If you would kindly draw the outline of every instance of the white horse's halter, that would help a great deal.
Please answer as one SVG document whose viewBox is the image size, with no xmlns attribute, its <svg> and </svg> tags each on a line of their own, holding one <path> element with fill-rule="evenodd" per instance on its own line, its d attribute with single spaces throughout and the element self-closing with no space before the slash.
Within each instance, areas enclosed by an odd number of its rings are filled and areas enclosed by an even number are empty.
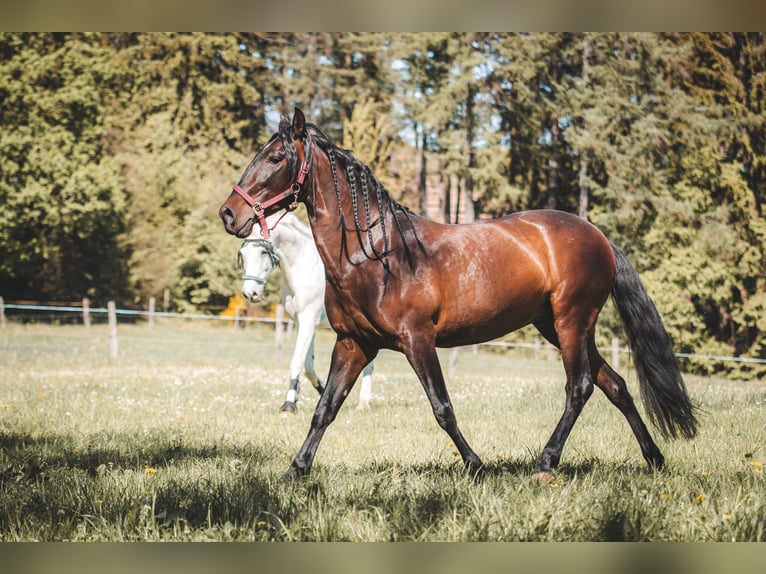
<svg viewBox="0 0 766 574">
<path fill-rule="evenodd" d="M 248 280 L 253 281 L 260 285 L 264 285 L 267 281 L 268 276 L 275 267 L 279 266 L 280 260 L 274 249 L 272 242 L 266 239 L 258 238 L 245 238 L 238 254 L 238 265 L 244 269 L 244 259 L 240 250 L 248 244 L 254 244 L 263 248 L 263 249 L 269 257 L 271 264 L 271 268 L 262 276 L 264 277 L 247 275 L 246 270 L 242 277 L 242 279 L 246 281 Z"/>
</svg>

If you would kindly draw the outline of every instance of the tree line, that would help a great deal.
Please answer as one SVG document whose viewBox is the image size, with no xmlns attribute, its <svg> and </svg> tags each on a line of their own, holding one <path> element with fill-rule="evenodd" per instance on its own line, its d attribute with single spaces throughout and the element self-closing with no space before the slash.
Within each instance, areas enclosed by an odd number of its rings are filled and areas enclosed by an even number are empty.
<svg viewBox="0 0 766 574">
<path fill-rule="evenodd" d="M 427 179 L 440 181 L 446 207 L 462 199 L 472 219 L 495 217 L 522 209 L 553 208 L 577 213 L 593 222 L 627 253 L 659 306 L 679 352 L 766 358 L 766 125 L 766 37 L 761 33 L 513 33 L 234 33 L 1 33 L 0 46 L 0 294 L 11 299 L 116 301 L 138 305 L 170 288 L 176 310 L 209 309 L 225 305 L 237 288 L 236 241 L 223 233 L 215 210 L 250 159 L 276 126 L 279 116 L 301 106 L 309 119 L 368 164 L 397 199 L 416 211 L 424 212 Z M 764 365 L 689 361 L 686 368 L 751 377 L 766 375 Z M 619 332 L 616 316 L 605 313 L 602 330 Z"/>
</svg>

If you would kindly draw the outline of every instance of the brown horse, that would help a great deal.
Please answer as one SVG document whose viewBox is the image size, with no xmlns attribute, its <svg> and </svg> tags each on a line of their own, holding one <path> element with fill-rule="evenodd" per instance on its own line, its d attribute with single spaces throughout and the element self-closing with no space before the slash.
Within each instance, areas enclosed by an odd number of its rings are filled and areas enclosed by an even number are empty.
<svg viewBox="0 0 766 574">
<path fill-rule="evenodd" d="M 461 225 L 438 224 L 418 216 L 394 201 L 365 165 L 333 143 L 296 108 L 292 121 L 283 118 L 278 131 L 254 158 L 218 212 L 228 233 L 244 239 L 257 221 L 265 228 L 264 215 L 295 206 L 301 200 L 306 206 L 315 241 L 326 270 L 326 310 L 337 336 L 325 389 L 317 405 L 307 437 L 285 476 L 307 475 L 326 427 L 332 422 L 363 367 L 383 348 L 404 353 L 426 392 L 438 424 L 450 435 L 470 473 L 481 473 L 483 465 L 459 430 L 435 348 L 482 343 L 532 323 L 561 353 L 566 375 L 566 407 L 537 464 L 541 479 L 551 478 L 571 429 L 596 384 L 626 418 L 650 467 L 661 468 L 665 459 L 648 432 L 622 379 L 606 362 L 595 347 L 594 334 L 598 314 L 611 292 L 622 317 L 636 364 L 641 393 L 650 418 L 665 436 L 694 437 L 698 425 L 668 336 L 657 311 L 625 255 L 594 226 L 575 215 L 551 210 L 519 212 L 493 221 Z"/>
</svg>

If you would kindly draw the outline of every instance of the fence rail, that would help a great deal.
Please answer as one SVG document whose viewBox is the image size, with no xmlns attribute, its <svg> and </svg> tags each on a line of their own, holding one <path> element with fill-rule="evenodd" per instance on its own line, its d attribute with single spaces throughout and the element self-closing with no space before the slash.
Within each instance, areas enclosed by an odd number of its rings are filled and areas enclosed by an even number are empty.
<svg viewBox="0 0 766 574">
<path fill-rule="evenodd" d="M 90 314 L 104 314 L 108 315 L 112 345 L 112 356 L 116 357 L 116 317 L 121 315 L 146 317 L 152 326 L 155 318 L 175 318 L 195 320 L 218 320 L 233 321 L 235 325 L 241 322 L 254 322 L 275 324 L 276 351 L 281 352 L 284 328 L 293 326 L 292 320 L 285 317 L 282 305 L 278 306 L 276 318 L 187 313 L 156 311 L 151 303 L 148 310 L 115 308 L 112 302 L 106 307 L 90 307 L 86 298 L 80 306 L 75 304 L 67 305 L 59 304 L 51 305 L 37 304 L 30 302 L 5 303 L 0 296 L 0 323 L 4 329 L 6 325 L 6 310 L 50 311 L 66 313 L 82 313 L 85 326 L 90 326 Z M 766 359 L 762 358 L 710 355 L 691 353 L 675 353 L 676 357 L 689 359 L 759 364 L 766 364 Z M 479 345 L 509 348 L 523 348 L 535 350 L 536 357 L 539 352 L 558 350 L 548 342 L 539 341 L 534 343 L 491 341 Z M 613 368 L 619 368 L 620 355 L 631 353 L 628 347 L 619 345 L 618 340 L 614 338 L 610 347 L 599 347 L 600 352 L 611 352 Z"/>
<path fill-rule="evenodd" d="M 230 316 L 208 314 L 171 312 L 115 308 L 116 315 L 135 316 L 180 318 L 185 319 L 201 319 L 233 321 L 275 323 L 279 319 L 266 317 Z M 0 304 L 0 309 L 8 309 L 38 311 L 51 311 L 67 313 L 82 313 L 86 312 L 98 314 L 108 314 L 108 307 L 97 307 L 75 306 L 28 304 L 8 303 Z"/>
</svg>

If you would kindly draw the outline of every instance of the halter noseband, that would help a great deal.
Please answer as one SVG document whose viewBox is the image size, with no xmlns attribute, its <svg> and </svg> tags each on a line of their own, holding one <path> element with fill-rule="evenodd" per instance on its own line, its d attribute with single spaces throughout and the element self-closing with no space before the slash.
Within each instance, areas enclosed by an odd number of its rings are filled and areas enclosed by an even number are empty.
<svg viewBox="0 0 766 574">
<path fill-rule="evenodd" d="M 287 206 L 285 214 L 296 209 L 298 205 L 298 200 L 301 188 L 309 171 L 311 156 L 312 143 L 310 133 L 306 130 L 306 144 L 304 147 L 304 157 L 295 181 L 288 189 L 263 203 L 254 201 L 239 185 L 234 185 L 233 189 L 253 210 L 261 229 L 261 234 L 264 239 L 268 239 L 270 230 L 266 222 L 265 210 L 280 203 L 286 199 L 292 197 L 293 201 Z M 284 214 L 277 222 L 275 226 L 280 222 Z"/>
</svg>

